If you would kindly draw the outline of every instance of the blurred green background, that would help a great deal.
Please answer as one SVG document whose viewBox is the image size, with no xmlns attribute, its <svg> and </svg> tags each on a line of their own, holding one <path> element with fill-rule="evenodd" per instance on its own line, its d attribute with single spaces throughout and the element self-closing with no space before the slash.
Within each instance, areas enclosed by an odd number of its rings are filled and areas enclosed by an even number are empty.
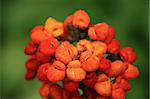
<svg viewBox="0 0 150 99">
<path fill-rule="evenodd" d="M 132 91 L 127 92 L 126 99 L 141 99 L 149 97 L 149 39 L 148 20 L 149 16 L 148 12 L 149 0 L 2 0 L 2 27 L 1 40 L 2 44 L 0 50 L 1 48 L 1 56 L 0 60 L 2 65 L 1 70 L 2 75 L 1 79 L 2 98 L 5 99 L 24 99 L 22 98 L 29 99 L 40 99 L 38 92 L 38 88 L 40 87 L 40 83 L 36 79 L 32 81 L 25 81 L 24 78 L 25 69 L 24 64 L 28 57 L 24 55 L 23 50 L 25 46 L 30 40 L 29 33 L 32 28 L 37 25 L 42 25 L 47 18 L 51 16 L 61 21 L 63 21 L 67 16 L 71 14 L 78 9 L 83 9 L 88 12 L 91 18 L 91 23 L 107 22 L 111 25 L 116 29 L 116 39 L 120 40 L 121 46 L 129 46 L 134 48 L 137 53 L 138 57 L 137 61 L 133 64 L 139 68 L 140 72 L 140 76 L 137 78 L 131 81 L 132 85 Z"/>
</svg>

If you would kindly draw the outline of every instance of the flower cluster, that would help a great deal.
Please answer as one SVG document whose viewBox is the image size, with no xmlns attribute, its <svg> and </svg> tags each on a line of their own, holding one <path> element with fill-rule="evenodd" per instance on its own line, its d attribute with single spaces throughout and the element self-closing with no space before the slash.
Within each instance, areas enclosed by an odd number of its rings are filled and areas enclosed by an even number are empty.
<svg viewBox="0 0 150 99">
<path fill-rule="evenodd" d="M 95 98 L 106 99 L 110 98 L 117 99 L 125 99 L 125 93 L 131 89 L 131 85 L 128 81 L 139 76 L 139 72 L 137 67 L 132 64 L 136 59 L 136 54 L 132 47 L 128 47 L 120 48 L 120 44 L 118 40 L 114 39 L 115 35 L 115 29 L 107 23 L 100 23 L 93 25 L 90 21 L 90 17 L 84 10 L 79 10 L 67 17 L 63 23 L 52 18 L 48 18 L 43 26 L 36 26 L 31 30 L 30 35 L 31 41 L 25 46 L 24 53 L 30 57 L 25 64 L 26 69 L 25 80 L 31 80 L 36 77 L 43 84 L 39 90 L 40 95 L 45 99 L 51 98 L 58 99 L 86 98 L 89 99 Z M 57 82 L 62 82 L 62 84 L 58 86 Z M 79 88 L 82 93 L 84 94 L 79 94 Z"/>
</svg>

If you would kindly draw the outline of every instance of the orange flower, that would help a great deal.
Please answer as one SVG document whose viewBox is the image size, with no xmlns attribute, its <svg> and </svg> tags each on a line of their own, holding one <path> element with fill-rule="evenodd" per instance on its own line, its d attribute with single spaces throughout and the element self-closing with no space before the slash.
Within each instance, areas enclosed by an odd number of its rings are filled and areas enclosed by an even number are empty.
<svg viewBox="0 0 150 99">
<path fill-rule="evenodd" d="M 109 81 L 106 81 L 102 82 L 97 82 L 94 87 L 97 93 L 103 96 L 111 96 L 111 82 Z"/>
<path fill-rule="evenodd" d="M 132 79 L 133 79 L 139 76 L 139 73 L 138 68 L 130 64 L 128 64 L 128 67 L 126 71 L 124 72 L 123 77 L 129 80 Z"/>
<path fill-rule="evenodd" d="M 121 88 L 125 90 L 126 91 L 130 90 L 131 88 L 131 84 L 125 79 L 121 79 L 119 86 Z"/>
<path fill-rule="evenodd" d="M 103 74 L 99 74 L 101 75 L 98 75 L 97 82 L 103 82 L 108 80 L 108 79 L 107 75 Z"/>
<path fill-rule="evenodd" d="M 108 34 L 105 40 L 105 43 L 108 43 L 106 44 L 110 43 L 115 36 L 115 29 L 111 26 L 109 26 L 108 33 Z"/>
<path fill-rule="evenodd" d="M 96 55 L 97 56 L 105 54 L 107 50 L 107 45 L 105 43 L 98 41 L 94 41 L 93 43 L 92 41 L 93 48 L 94 46 L 94 51 L 93 55 Z"/>
<path fill-rule="evenodd" d="M 43 41 L 49 38 L 50 36 L 47 35 L 47 31 L 45 30 L 43 26 L 38 26 L 34 27 L 30 33 L 30 36 L 33 42 L 37 44 L 39 44 Z"/>
<path fill-rule="evenodd" d="M 80 63 L 78 62 L 70 62 L 68 65 L 68 67 L 66 71 L 68 79 L 69 79 L 75 82 L 79 82 L 83 80 L 84 78 L 85 80 L 86 72 L 80 67 Z M 74 64 L 74 65 L 73 66 L 73 64 Z"/>
<path fill-rule="evenodd" d="M 89 37 L 93 40 L 97 40 L 97 34 L 96 34 L 94 26 L 93 26 L 88 29 L 88 33 Z"/>
<path fill-rule="evenodd" d="M 117 89 L 112 90 L 112 98 L 115 99 L 125 99 L 125 93 L 123 89 L 119 88 Z"/>
<path fill-rule="evenodd" d="M 73 25 L 75 28 L 79 28 L 84 29 L 88 27 L 90 22 L 90 19 L 87 13 L 83 10 L 80 10 L 76 11 L 73 15 Z"/>
<path fill-rule="evenodd" d="M 120 50 L 120 42 L 114 39 L 115 35 L 115 29 L 111 26 L 105 22 L 101 23 L 95 24 L 90 23 L 90 17 L 85 11 L 81 10 L 77 10 L 76 12 L 70 15 L 66 18 L 64 22 L 58 21 L 52 18 L 48 18 L 43 26 L 38 26 L 34 27 L 30 33 L 31 40 L 26 46 L 24 50 L 24 54 L 29 55 L 29 59 L 27 60 L 25 65 L 26 69 L 25 80 L 31 80 L 37 76 L 40 81 L 42 85 L 39 90 L 40 95 L 44 99 L 52 98 L 53 99 L 80 99 L 84 98 L 91 99 L 95 98 L 96 99 L 125 99 L 125 92 L 131 89 L 131 85 L 128 80 L 133 79 L 139 76 L 139 72 L 137 67 L 133 66 L 132 63 L 137 59 L 136 53 L 133 48 L 128 47 L 124 47 L 124 48 Z M 51 84 L 51 82 L 54 83 L 60 82 L 58 81 L 62 82 L 61 87 L 56 84 Z M 83 93 L 81 96 L 79 93 L 82 89 Z"/>
<path fill-rule="evenodd" d="M 69 62 L 70 63 L 66 66 L 69 68 L 80 68 L 81 65 L 79 60 L 76 60 Z"/>
<path fill-rule="evenodd" d="M 39 47 L 40 52 L 48 56 L 53 56 L 55 53 L 55 51 L 59 44 L 58 43 L 57 39 L 56 39 L 52 37 L 42 42 Z"/>
<path fill-rule="evenodd" d="M 98 24 L 97 24 L 93 26 L 89 27 L 88 32 L 89 37 L 93 40 L 98 40 L 103 41 L 108 44 L 109 43 L 110 43 L 112 39 L 113 39 L 115 35 L 115 31 L 112 26 L 110 26 L 106 23 L 100 23 Z"/>
<path fill-rule="evenodd" d="M 115 82 L 113 86 L 114 88 L 113 89 L 121 88 L 125 91 L 127 91 L 131 89 L 131 84 L 127 81 L 129 80 L 124 79 L 123 76 L 118 76 L 115 81 Z"/>
<path fill-rule="evenodd" d="M 120 48 L 120 44 L 118 40 L 112 40 L 108 45 L 108 52 L 115 54 L 119 52 Z"/>
<path fill-rule="evenodd" d="M 91 42 L 85 39 L 83 39 L 79 41 L 76 46 L 78 51 L 80 52 L 88 50 L 89 51 L 93 51 L 93 47 Z"/>
<path fill-rule="evenodd" d="M 132 63 L 136 60 L 137 56 L 136 53 L 133 48 L 128 47 L 124 47 L 120 52 L 120 55 L 121 57 L 125 62 Z"/>
<path fill-rule="evenodd" d="M 46 20 L 44 28 L 47 30 L 47 35 L 57 37 L 63 34 L 64 33 L 63 24 L 63 23 L 56 20 L 50 17 L 51 18 L 49 18 Z"/>
<path fill-rule="evenodd" d="M 75 55 L 76 57 L 78 53 L 76 47 L 75 47 L 72 45 L 67 41 L 63 42 L 62 43 L 59 47 L 58 45 L 58 48 L 56 50 L 55 55 L 57 60 L 58 60 L 66 64 L 67 64 L 73 60 L 74 57 L 75 59 Z"/>
<path fill-rule="evenodd" d="M 112 61 L 110 69 L 108 71 L 108 76 L 111 77 L 115 77 L 120 75 L 124 73 L 127 68 L 127 64 L 122 62 L 123 61 L 117 60 L 113 62 Z"/>
<path fill-rule="evenodd" d="M 93 53 L 89 51 L 86 51 L 82 53 L 80 57 L 80 60 L 82 68 L 86 71 L 91 72 L 97 70 L 99 66 L 99 58 L 96 56 L 91 54 Z"/>
<path fill-rule="evenodd" d="M 94 26 L 97 37 L 97 41 L 98 40 L 104 41 L 108 35 L 108 33 L 109 25 L 106 23 L 100 23 L 98 24 L 97 24 Z"/>
<path fill-rule="evenodd" d="M 47 71 L 47 77 L 49 81 L 53 82 L 57 82 L 63 80 L 65 77 L 65 72 L 66 68 L 64 64 L 62 62 L 58 61 L 54 61 L 54 64 L 53 62 L 52 66 L 49 67 Z"/>
<path fill-rule="evenodd" d="M 49 89 L 51 84 L 49 83 L 46 83 L 42 84 L 42 85 L 39 90 L 39 92 L 42 98 L 48 98 L 49 94 Z"/>
</svg>

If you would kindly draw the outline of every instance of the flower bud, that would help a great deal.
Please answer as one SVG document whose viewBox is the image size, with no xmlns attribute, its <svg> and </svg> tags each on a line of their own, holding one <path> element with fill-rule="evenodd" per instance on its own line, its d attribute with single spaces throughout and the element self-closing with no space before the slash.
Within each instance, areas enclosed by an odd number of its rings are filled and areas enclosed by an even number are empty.
<svg viewBox="0 0 150 99">
<path fill-rule="evenodd" d="M 46 64 L 42 64 L 39 68 L 37 74 L 38 79 L 41 81 L 47 81 L 47 77 L 46 74 L 47 76 L 47 71 L 50 66 L 50 64 L 48 63 L 44 63 Z"/>
<path fill-rule="evenodd" d="M 25 65 L 27 69 L 34 71 L 36 71 L 41 63 L 41 62 L 34 58 L 30 58 L 26 61 Z"/>
<path fill-rule="evenodd" d="M 29 70 L 27 69 L 25 76 L 26 81 L 27 80 L 31 80 L 34 79 L 36 75 L 36 71 Z"/>
<path fill-rule="evenodd" d="M 32 41 L 30 41 L 26 46 L 24 50 L 24 52 L 26 55 L 30 55 L 35 53 L 37 49 L 37 45 Z"/>
<path fill-rule="evenodd" d="M 85 96 L 85 99 L 93 99 L 93 98 L 99 99 L 99 98 L 96 98 L 98 96 L 98 93 L 92 88 L 85 87 L 83 88 L 83 92 Z M 100 99 L 102 99 L 100 98 Z"/>
<path fill-rule="evenodd" d="M 74 15 L 69 15 L 71 16 L 68 16 L 65 20 L 63 24 L 64 28 L 64 35 L 66 35 L 66 36 L 70 34 L 69 32 L 72 30 L 69 30 L 69 26 L 72 26 L 73 16 Z"/>
</svg>

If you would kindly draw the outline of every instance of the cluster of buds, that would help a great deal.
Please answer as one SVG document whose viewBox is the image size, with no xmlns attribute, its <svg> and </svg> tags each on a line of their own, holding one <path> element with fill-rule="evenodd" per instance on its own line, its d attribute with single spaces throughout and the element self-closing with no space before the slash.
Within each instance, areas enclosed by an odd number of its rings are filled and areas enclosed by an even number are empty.
<svg viewBox="0 0 150 99">
<path fill-rule="evenodd" d="M 31 41 L 25 46 L 24 53 L 30 57 L 25 64 L 26 69 L 25 80 L 33 80 L 36 76 L 42 84 L 39 90 L 39 92 L 42 98 L 47 99 L 51 98 L 58 99 L 71 99 L 75 98 L 80 99 L 84 98 L 91 99 L 111 99 L 109 98 L 116 99 L 125 99 L 125 93 L 131 89 L 131 85 L 128 81 L 139 76 L 139 72 L 137 67 L 132 64 L 136 59 L 136 54 L 132 47 L 128 47 L 120 48 L 120 44 L 118 40 L 114 39 L 115 35 L 115 29 L 107 23 L 99 23 L 95 25 L 91 24 L 89 15 L 83 10 L 79 10 L 67 17 L 63 23 L 52 18 L 48 18 L 43 26 L 38 26 L 34 27 L 30 33 Z M 57 83 L 59 82 L 63 83 L 60 85 Z"/>
</svg>

